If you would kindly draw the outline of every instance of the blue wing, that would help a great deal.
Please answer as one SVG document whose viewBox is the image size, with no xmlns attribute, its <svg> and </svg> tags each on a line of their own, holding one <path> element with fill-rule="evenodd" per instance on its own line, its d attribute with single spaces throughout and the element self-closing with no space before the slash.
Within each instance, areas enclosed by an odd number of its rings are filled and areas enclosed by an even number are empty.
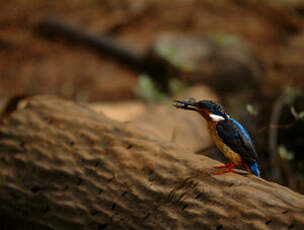
<svg viewBox="0 0 304 230">
<path fill-rule="evenodd" d="M 257 157 L 257 155 L 253 144 L 249 135 L 245 129 L 244 130 L 243 126 L 236 121 L 230 118 L 225 120 L 221 121 L 216 125 L 216 129 L 219 136 L 226 145 L 230 147 L 233 151 L 241 155 L 242 158 L 247 165 L 250 166 L 256 163 Z"/>
</svg>

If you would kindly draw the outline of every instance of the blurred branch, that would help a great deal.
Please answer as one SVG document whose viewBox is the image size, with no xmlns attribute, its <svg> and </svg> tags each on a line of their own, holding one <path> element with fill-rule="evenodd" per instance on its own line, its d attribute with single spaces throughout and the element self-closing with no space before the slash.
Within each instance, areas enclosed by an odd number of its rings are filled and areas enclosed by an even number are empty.
<svg viewBox="0 0 304 230">
<path fill-rule="evenodd" d="M 289 128 L 296 124 L 302 117 L 298 115 L 293 107 L 291 107 L 291 112 L 296 119 L 292 122 L 287 124 L 281 125 L 278 124 L 283 108 L 286 103 L 286 96 L 280 96 L 276 101 L 273 107 L 270 120 L 269 133 L 269 153 L 270 157 L 271 169 L 272 178 L 274 181 L 282 183 L 283 178 L 282 177 L 284 174 L 284 178 L 287 182 L 289 187 L 295 188 L 295 182 L 292 176 L 292 169 L 290 166 L 290 159 L 291 161 L 290 155 L 284 147 L 278 147 L 278 132 L 279 128 Z M 283 158 L 282 149 L 286 152 Z"/>
<path fill-rule="evenodd" d="M 52 19 L 47 20 L 43 21 L 38 25 L 37 30 L 40 34 L 48 38 L 52 38 L 58 36 L 63 37 L 69 41 L 83 44 L 92 49 L 104 55 L 108 55 L 115 59 L 115 60 L 133 67 L 137 69 L 141 64 L 142 57 L 141 55 L 130 50 L 125 47 L 120 45 L 112 39 L 105 36 L 95 34 L 87 32 L 82 29 L 75 26 L 64 24 L 59 21 Z"/>
<path fill-rule="evenodd" d="M 283 95 L 276 100 L 273 107 L 270 119 L 269 136 L 269 153 L 270 157 L 271 171 L 272 179 L 277 182 L 281 182 L 281 173 L 279 157 L 277 153 L 278 147 L 278 142 L 277 144 L 278 138 L 278 131 L 277 124 L 278 124 L 282 109 L 285 103 Z"/>
<path fill-rule="evenodd" d="M 123 64 L 139 73 L 147 73 L 157 84 L 160 90 L 168 94 L 170 93 L 169 84 L 169 77 L 177 75 L 177 70 L 170 65 L 166 60 L 162 60 L 157 56 L 150 52 L 141 54 L 122 45 L 110 37 L 105 36 L 88 32 L 81 28 L 63 23 L 57 20 L 49 19 L 40 23 L 36 29 L 38 33 L 48 38 L 58 37 L 62 37 L 71 42 L 75 42 L 90 48 L 99 53 L 110 57 L 121 64 Z"/>
<path fill-rule="evenodd" d="M 303 118 L 295 117 L 295 120 L 289 123 L 285 124 L 270 124 L 269 126 L 263 127 L 257 132 L 260 132 L 258 133 L 263 132 L 267 130 L 276 129 L 287 129 L 292 127 L 298 123 L 298 121 L 302 119 Z"/>
</svg>

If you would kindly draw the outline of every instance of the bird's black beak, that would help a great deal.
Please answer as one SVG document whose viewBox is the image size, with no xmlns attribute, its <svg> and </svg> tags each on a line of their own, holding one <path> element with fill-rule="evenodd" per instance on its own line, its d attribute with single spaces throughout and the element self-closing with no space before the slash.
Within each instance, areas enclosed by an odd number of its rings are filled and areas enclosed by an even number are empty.
<svg viewBox="0 0 304 230">
<path fill-rule="evenodd" d="M 197 111 L 198 103 L 193 99 L 189 99 L 184 101 L 175 100 L 173 106 L 175 106 L 177 108 L 188 110 L 190 110 Z"/>
</svg>

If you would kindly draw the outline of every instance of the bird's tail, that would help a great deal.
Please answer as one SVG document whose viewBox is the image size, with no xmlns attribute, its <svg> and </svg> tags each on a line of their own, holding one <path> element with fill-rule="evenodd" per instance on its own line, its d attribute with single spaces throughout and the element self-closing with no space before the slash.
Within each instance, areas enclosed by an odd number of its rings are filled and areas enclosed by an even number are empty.
<svg viewBox="0 0 304 230">
<path fill-rule="evenodd" d="M 256 175 L 256 176 L 261 177 L 260 174 L 260 173 L 257 162 L 253 163 L 253 164 L 249 166 L 251 172 Z"/>
</svg>

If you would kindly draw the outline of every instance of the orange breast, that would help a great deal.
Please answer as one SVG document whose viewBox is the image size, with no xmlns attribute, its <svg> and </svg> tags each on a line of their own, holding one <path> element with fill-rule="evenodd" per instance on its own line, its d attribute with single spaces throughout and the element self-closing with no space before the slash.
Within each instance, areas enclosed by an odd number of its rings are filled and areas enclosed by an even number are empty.
<svg viewBox="0 0 304 230">
<path fill-rule="evenodd" d="M 212 122 L 208 122 L 208 126 L 209 132 L 217 147 L 224 155 L 227 158 L 233 163 L 237 165 L 243 165 L 242 162 L 243 162 L 241 156 L 237 153 L 235 152 L 223 142 L 219 136 L 218 136 L 216 128 L 216 123 Z"/>
</svg>

